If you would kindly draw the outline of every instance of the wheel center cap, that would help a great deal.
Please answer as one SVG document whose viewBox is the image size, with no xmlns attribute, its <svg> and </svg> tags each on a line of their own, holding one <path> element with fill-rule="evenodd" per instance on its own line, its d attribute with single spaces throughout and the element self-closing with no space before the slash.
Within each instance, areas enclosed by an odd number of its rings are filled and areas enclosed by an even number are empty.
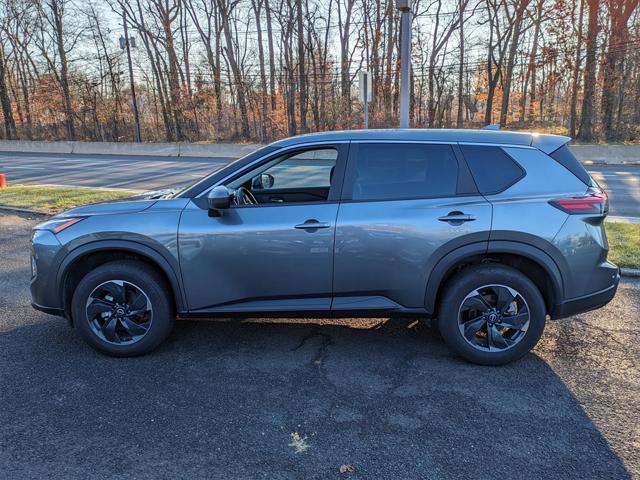
<svg viewBox="0 0 640 480">
<path fill-rule="evenodd" d="M 117 309 L 116 307 L 115 314 L 117 316 L 123 316 L 125 314 L 125 310 L 123 308 L 119 307 Z"/>
<path fill-rule="evenodd" d="M 498 319 L 498 317 L 496 313 L 493 312 L 489 314 L 488 319 L 489 323 L 495 323 Z"/>
</svg>

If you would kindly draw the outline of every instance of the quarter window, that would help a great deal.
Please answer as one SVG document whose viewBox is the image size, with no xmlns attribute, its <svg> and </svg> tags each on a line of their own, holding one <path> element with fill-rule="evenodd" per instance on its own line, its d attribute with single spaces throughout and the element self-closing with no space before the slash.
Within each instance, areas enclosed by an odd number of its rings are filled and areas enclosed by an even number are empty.
<svg viewBox="0 0 640 480">
<path fill-rule="evenodd" d="M 401 144 L 361 143 L 351 145 L 355 151 L 352 157 L 354 164 L 350 166 L 351 190 L 351 198 L 355 200 L 384 200 L 456 196 L 458 165 L 452 146 L 441 144 Z"/>
<path fill-rule="evenodd" d="M 499 147 L 495 146 L 461 145 L 460 147 L 467 162 L 480 192 L 483 194 L 494 194 L 505 190 L 524 176 L 524 171 L 516 162 Z"/>
</svg>

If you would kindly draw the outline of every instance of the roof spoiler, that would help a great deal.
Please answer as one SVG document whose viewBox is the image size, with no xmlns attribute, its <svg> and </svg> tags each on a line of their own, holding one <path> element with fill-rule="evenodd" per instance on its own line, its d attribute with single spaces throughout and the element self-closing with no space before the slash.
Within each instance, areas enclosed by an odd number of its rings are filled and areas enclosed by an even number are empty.
<svg viewBox="0 0 640 480">
<path fill-rule="evenodd" d="M 570 137 L 557 135 L 545 134 L 536 134 L 532 134 L 532 139 L 531 146 L 535 147 L 547 154 L 550 154 L 567 144 L 571 139 Z"/>
<path fill-rule="evenodd" d="M 496 131 L 501 129 L 500 124 L 489 124 L 491 125 L 486 125 L 482 127 L 482 130 L 489 130 Z"/>
</svg>

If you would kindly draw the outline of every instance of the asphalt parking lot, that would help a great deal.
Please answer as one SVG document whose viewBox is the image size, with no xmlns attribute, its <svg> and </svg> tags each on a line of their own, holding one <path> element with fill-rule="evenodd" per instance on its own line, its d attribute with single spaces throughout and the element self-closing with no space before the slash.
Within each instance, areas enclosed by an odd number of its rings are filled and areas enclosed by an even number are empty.
<svg viewBox="0 0 640 480">
<path fill-rule="evenodd" d="M 428 328 L 412 326 L 410 321 L 363 321 L 319 324 L 292 320 L 252 322 L 179 321 L 171 338 L 156 353 L 136 359 L 113 359 L 93 352 L 63 321 L 30 308 L 28 242 L 34 220 L 0 213 L 0 478 L 19 479 L 156 478 L 267 479 L 463 479 L 527 478 L 592 479 L 640 478 L 640 324 L 640 281 L 623 280 L 615 300 L 606 308 L 550 324 L 534 353 L 507 367 L 491 368 L 470 365 L 453 356 Z"/>
</svg>

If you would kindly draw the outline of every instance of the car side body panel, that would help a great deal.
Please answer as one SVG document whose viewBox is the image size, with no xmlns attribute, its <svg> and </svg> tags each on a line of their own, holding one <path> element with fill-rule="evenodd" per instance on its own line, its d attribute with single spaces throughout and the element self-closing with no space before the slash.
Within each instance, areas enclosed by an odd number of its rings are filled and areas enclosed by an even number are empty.
<svg viewBox="0 0 640 480">
<path fill-rule="evenodd" d="M 424 308 L 425 291 L 436 252 L 441 248 L 452 249 L 464 243 L 488 240 L 491 226 L 491 206 L 481 195 L 450 198 L 424 199 L 371 202 L 348 202 L 341 204 L 336 229 L 336 244 L 334 266 L 334 296 L 339 297 L 351 297 L 375 295 L 384 297 L 407 308 Z M 438 220 L 452 211 L 460 211 L 474 216 L 476 220 L 456 225 Z M 334 302 L 334 309 L 343 308 L 340 302 Z"/>
</svg>

